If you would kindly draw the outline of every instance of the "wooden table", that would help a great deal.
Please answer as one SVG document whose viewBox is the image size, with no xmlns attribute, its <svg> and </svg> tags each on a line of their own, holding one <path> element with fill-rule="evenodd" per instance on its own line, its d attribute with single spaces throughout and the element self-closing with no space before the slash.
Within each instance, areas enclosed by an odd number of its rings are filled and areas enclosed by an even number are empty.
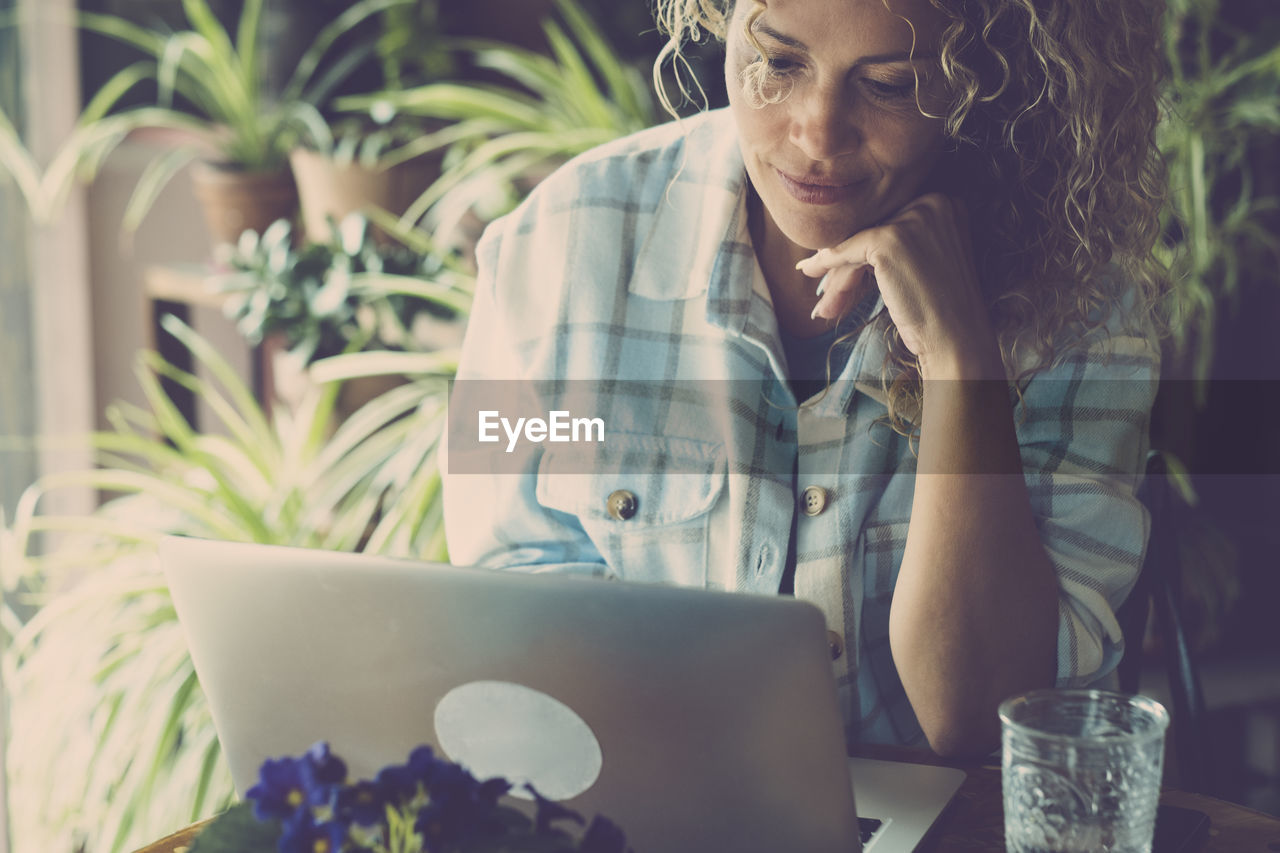
<svg viewBox="0 0 1280 853">
<path fill-rule="evenodd" d="M 1003 806 L 1000 768 L 998 764 L 950 762 L 927 753 L 895 747 L 863 746 L 854 751 L 857 756 L 885 760 L 905 760 L 961 767 L 969 776 L 919 849 L 920 853 L 952 853 L 956 851 L 985 851 L 1004 853 Z M 1204 795 L 1166 789 L 1161 794 L 1160 803 L 1201 811 L 1209 816 L 1211 823 L 1208 839 L 1198 849 L 1198 853 L 1237 853 L 1241 851 L 1280 851 L 1280 819 L 1246 807 Z"/>
<path fill-rule="evenodd" d="M 950 853 L 954 851 L 989 851 L 999 853 L 1005 852 L 1000 767 L 985 766 L 969 769 L 969 776 L 921 849 L 930 853 Z M 1243 851 L 1280 851 L 1280 819 L 1245 807 L 1207 796 L 1166 789 L 1161 796 L 1160 803 L 1201 811 L 1209 816 L 1211 823 L 1208 839 L 1197 849 L 1199 853 L 1239 853 Z"/>
<path fill-rule="evenodd" d="M 1002 798 L 1000 768 L 994 765 L 953 763 L 930 757 L 925 762 L 961 766 L 970 774 L 919 850 L 923 853 L 952 853 L 956 851 L 985 851 L 1000 853 L 1004 851 Z M 1166 789 L 1161 796 L 1161 803 L 1205 812 L 1211 819 L 1210 835 L 1197 853 L 1237 853 L 1241 851 L 1280 852 L 1280 819 L 1242 806 L 1207 796 Z M 142 849 L 137 853 L 181 853 L 204 824 L 193 825 Z M 857 755 L 885 760 L 900 760 L 905 753 L 895 748 L 860 748 Z M 910 752 L 913 759 L 920 760 L 920 753 Z"/>
</svg>

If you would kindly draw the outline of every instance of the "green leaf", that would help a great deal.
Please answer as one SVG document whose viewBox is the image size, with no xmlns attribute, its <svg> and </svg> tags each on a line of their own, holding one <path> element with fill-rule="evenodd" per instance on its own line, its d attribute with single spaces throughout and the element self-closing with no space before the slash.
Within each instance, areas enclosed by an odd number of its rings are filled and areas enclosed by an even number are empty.
<svg viewBox="0 0 1280 853">
<path fill-rule="evenodd" d="M 190 25 L 214 51 L 216 56 L 228 64 L 237 61 L 237 54 L 229 36 L 205 0 L 182 0 L 184 11 Z M 245 6 L 245 12 L 261 7 L 259 0 L 250 0 Z"/>
<path fill-rule="evenodd" d="M 102 119 L 129 90 L 139 83 L 155 76 L 157 67 L 154 61 L 146 60 L 134 63 L 120 70 L 101 86 L 82 111 L 77 123 L 81 126 L 90 125 Z"/>
<path fill-rule="evenodd" d="M 553 91 L 561 85 L 561 79 L 558 67 L 553 59 L 541 53 L 513 46 L 503 42 L 487 41 L 461 42 L 459 46 L 472 50 L 477 65 L 500 73 L 536 93 L 543 94 Z"/>
<path fill-rule="evenodd" d="M 389 152 L 379 160 L 384 169 L 418 156 L 462 142 L 502 132 L 505 126 L 500 122 L 484 119 L 467 119 L 451 124 L 440 130 L 423 136 Z"/>
<path fill-rule="evenodd" d="M 608 99 L 619 106 L 623 113 L 644 125 L 652 123 L 655 119 L 652 101 L 639 95 L 644 89 L 644 82 L 633 70 L 619 63 L 616 58 L 617 53 L 605 40 L 598 29 L 589 19 L 578 4 L 569 0 L 558 0 L 557 5 L 579 43 L 583 45 L 590 62 L 606 83 Z"/>
<path fill-rule="evenodd" d="M 415 297 L 461 314 L 469 311 L 472 301 L 472 295 L 438 279 L 427 279 L 411 276 L 370 273 L 359 273 L 351 277 L 350 286 L 353 294 L 365 296 L 387 296 L 395 294 Z"/>
<path fill-rule="evenodd" d="M 322 29 L 300 59 L 282 94 L 282 99 L 287 102 L 301 100 L 322 59 L 338 39 L 349 32 L 364 20 L 386 9 L 411 3 L 416 0 L 359 0 Z"/>
<path fill-rule="evenodd" d="M 149 107 L 134 109 L 108 116 L 96 122 L 77 127 L 57 151 L 44 173 L 41 191 L 50 204 L 57 208 L 64 202 L 78 175 L 87 180 L 94 178 L 102 160 L 134 130 L 149 127 L 159 127 L 201 133 L 207 130 L 206 125 L 190 116 L 171 110 Z"/>
<path fill-rule="evenodd" d="M 590 70 L 572 43 L 560 28 L 552 22 L 544 24 L 544 31 L 564 77 L 561 86 L 555 90 L 542 93 L 548 101 L 562 103 L 572 111 L 567 117 L 576 124 L 587 127 L 611 126 L 613 113 L 608 104 L 601 98 Z"/>
<path fill-rule="evenodd" d="M 203 338 L 198 335 L 188 326 L 172 315 L 166 315 L 162 320 L 162 327 L 189 349 L 198 362 L 208 368 L 226 390 L 239 418 L 228 417 L 224 422 L 239 433 L 244 441 L 254 443 L 261 447 L 269 447 L 272 443 L 272 430 L 267 417 L 251 391 L 240 378 L 234 368 Z"/>
<path fill-rule="evenodd" d="M 313 79 L 300 95 L 300 101 L 309 105 L 322 104 L 329 100 L 333 92 L 344 82 L 364 63 L 376 53 L 376 43 L 366 42 L 356 45 L 337 59 L 322 66 L 323 73 Z"/>
<path fill-rule="evenodd" d="M 241 802 L 214 818 L 195 838 L 189 853 L 275 853 L 277 841 L 281 832 L 279 821 L 260 821 L 253 816 L 251 804 Z"/>
<path fill-rule="evenodd" d="M 112 15 L 80 11 L 76 17 L 81 27 L 115 39 L 135 47 L 146 53 L 159 58 L 164 49 L 166 40 L 163 35 L 135 24 L 126 19 Z"/>
<path fill-rule="evenodd" d="M 1272 92 L 1234 100 L 1229 106 L 1229 116 L 1242 124 L 1272 130 L 1280 129 L 1280 106 L 1277 102 L 1277 93 Z"/>
<path fill-rule="evenodd" d="M 334 104 L 340 109 L 358 109 L 377 100 L 387 101 L 399 112 L 435 118 L 460 120 L 484 118 L 500 121 L 510 130 L 545 127 L 546 122 L 538 99 L 495 86 L 448 83 L 436 83 L 398 92 L 381 94 L 375 99 L 369 97 L 338 99 Z"/>
<path fill-rule="evenodd" d="M 246 0 L 237 24 L 235 52 L 240 58 L 243 78 L 246 90 L 256 92 L 260 91 L 260 81 L 258 71 L 258 40 L 264 0 Z"/>
<path fill-rule="evenodd" d="M 198 156 L 196 149 L 189 147 L 181 147 L 167 152 L 151 161 L 140 176 L 123 214 L 121 222 L 122 233 L 131 234 L 136 231 L 163 189 L 176 174 Z"/>
<path fill-rule="evenodd" d="M 417 222 L 432 207 L 461 185 L 469 185 L 471 193 L 479 181 L 507 181 L 525 172 L 536 164 L 568 156 L 602 143 L 614 136 L 610 131 L 597 128 L 585 128 L 575 132 L 557 133 L 508 133 L 483 142 L 460 163 L 449 169 L 417 199 L 409 207 L 401 218 L 406 222 Z M 466 200 L 468 208 L 474 198 Z"/>
<path fill-rule="evenodd" d="M 34 218 L 39 222 L 47 221 L 50 215 L 50 204 L 43 187 L 39 168 L 22 142 L 16 130 L 1 110 L 0 113 L 0 169 L 13 178 Z"/>
<path fill-rule="evenodd" d="M 345 354 L 317 361 L 311 369 L 316 382 L 330 382 L 365 376 L 390 375 L 401 374 L 411 376 L 449 376 L 456 372 L 459 353 L 455 350 L 440 350 L 428 353 L 413 353 L 370 351 Z"/>
</svg>

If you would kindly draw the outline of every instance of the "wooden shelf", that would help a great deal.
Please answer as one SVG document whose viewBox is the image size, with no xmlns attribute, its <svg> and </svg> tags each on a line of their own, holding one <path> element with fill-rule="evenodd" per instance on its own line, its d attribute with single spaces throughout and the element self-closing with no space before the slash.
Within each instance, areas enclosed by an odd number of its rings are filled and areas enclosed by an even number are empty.
<svg viewBox="0 0 1280 853">
<path fill-rule="evenodd" d="M 214 285 L 218 276 L 202 264 L 180 264 L 176 265 L 154 265 L 146 267 L 144 275 L 144 293 L 149 300 L 173 302 L 193 306 L 209 307 L 221 309 L 227 301 L 227 296 L 217 291 Z"/>
</svg>

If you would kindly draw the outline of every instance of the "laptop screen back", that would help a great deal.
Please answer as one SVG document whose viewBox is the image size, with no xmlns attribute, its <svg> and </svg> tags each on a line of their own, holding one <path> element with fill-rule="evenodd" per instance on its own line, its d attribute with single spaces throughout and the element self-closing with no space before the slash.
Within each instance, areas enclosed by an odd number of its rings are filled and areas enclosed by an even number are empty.
<svg viewBox="0 0 1280 853">
<path fill-rule="evenodd" d="M 600 812 L 622 826 L 636 851 L 856 851 L 857 827 L 822 615 L 814 606 L 793 599 L 449 567 L 358 555 L 174 538 L 162 542 L 161 559 L 238 793 L 244 794 L 265 758 L 299 754 L 321 739 L 347 760 L 354 778 L 366 778 L 425 742 L 483 778 L 494 774 L 529 782 L 587 816 Z"/>
</svg>

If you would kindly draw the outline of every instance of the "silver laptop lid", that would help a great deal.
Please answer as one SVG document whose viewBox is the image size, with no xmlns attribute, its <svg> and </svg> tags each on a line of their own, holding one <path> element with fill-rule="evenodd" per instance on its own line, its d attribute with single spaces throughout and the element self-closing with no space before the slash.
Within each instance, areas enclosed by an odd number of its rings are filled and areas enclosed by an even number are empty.
<svg viewBox="0 0 1280 853">
<path fill-rule="evenodd" d="M 384 765 L 403 762 L 413 746 L 429 744 L 478 775 L 526 781 L 588 816 L 600 812 L 621 825 L 636 851 L 794 851 L 857 851 L 857 826 L 822 615 L 813 605 L 792 599 L 473 569 L 312 550 L 170 538 L 161 544 L 162 565 L 239 795 L 255 782 L 263 759 L 298 754 L 321 739 L 347 760 L 354 778 L 368 778 Z"/>
</svg>

